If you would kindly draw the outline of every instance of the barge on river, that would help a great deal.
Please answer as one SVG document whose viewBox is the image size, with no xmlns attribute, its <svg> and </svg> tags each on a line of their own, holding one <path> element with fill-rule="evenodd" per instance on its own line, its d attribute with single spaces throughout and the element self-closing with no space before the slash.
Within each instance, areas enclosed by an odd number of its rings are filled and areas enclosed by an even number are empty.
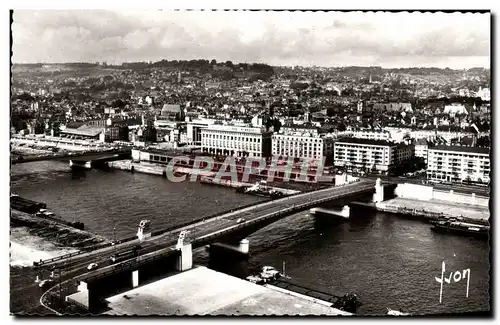
<svg viewBox="0 0 500 325">
<path fill-rule="evenodd" d="M 455 233 L 467 236 L 483 239 L 487 239 L 489 233 L 490 227 L 485 225 L 476 224 L 457 221 L 451 220 L 443 220 L 439 221 L 430 222 L 433 224 L 432 230 L 436 231 L 445 232 Z"/>
</svg>

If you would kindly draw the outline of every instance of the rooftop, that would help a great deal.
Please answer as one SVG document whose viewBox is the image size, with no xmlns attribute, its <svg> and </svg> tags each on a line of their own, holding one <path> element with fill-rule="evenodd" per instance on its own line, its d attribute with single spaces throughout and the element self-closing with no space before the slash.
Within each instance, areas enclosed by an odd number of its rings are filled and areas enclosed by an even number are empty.
<svg viewBox="0 0 500 325">
<path fill-rule="evenodd" d="M 457 146 L 438 145 L 428 149 L 433 150 L 449 151 L 460 152 L 474 153 L 483 154 L 487 154 L 491 153 L 489 148 L 477 147 Z"/>
<path fill-rule="evenodd" d="M 190 270 L 134 289 L 107 299 L 110 310 L 103 314 L 107 315 L 300 315 L 349 315 L 349 313 L 284 293 L 203 267 L 197 267 Z"/>
<path fill-rule="evenodd" d="M 416 139 L 415 144 L 416 145 L 427 145 L 429 144 L 427 140 L 428 139 L 422 138 L 418 138 L 420 139 Z"/>
<path fill-rule="evenodd" d="M 104 131 L 104 128 L 93 128 L 88 127 L 84 128 L 80 128 L 76 129 L 71 128 L 67 128 L 61 131 L 61 133 L 68 134 L 76 135 L 89 136 L 95 137 Z"/>
</svg>

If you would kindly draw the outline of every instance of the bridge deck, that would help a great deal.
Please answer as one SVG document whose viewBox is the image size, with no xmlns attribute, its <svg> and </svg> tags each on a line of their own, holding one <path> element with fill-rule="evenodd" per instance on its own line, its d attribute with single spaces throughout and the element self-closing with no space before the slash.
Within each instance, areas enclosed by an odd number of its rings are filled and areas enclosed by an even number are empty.
<svg viewBox="0 0 500 325">
<path fill-rule="evenodd" d="M 140 256 L 118 264 L 111 265 L 109 258 L 111 251 L 119 247 L 109 247 L 92 252 L 74 256 L 47 264 L 47 267 L 54 266 L 62 267 L 68 272 L 76 273 L 75 280 L 90 280 L 100 278 L 116 272 L 136 268 L 140 265 L 174 253 L 174 246 L 181 230 L 190 230 L 191 241 L 195 247 L 217 241 L 221 236 L 248 229 L 255 228 L 269 220 L 277 220 L 293 213 L 307 209 L 321 203 L 355 194 L 373 190 L 373 182 L 358 182 L 353 184 L 305 193 L 259 204 L 193 224 L 156 236 L 150 237 L 141 243 Z M 138 240 L 121 244 L 119 251 L 127 250 L 138 244 Z M 100 268 L 89 273 L 86 268 L 91 261 L 99 264 Z"/>
</svg>

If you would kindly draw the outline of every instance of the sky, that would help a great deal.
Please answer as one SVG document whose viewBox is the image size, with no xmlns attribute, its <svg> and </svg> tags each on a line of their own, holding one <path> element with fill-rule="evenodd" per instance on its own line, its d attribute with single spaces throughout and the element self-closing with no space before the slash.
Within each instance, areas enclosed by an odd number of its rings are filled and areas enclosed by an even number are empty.
<svg viewBox="0 0 500 325">
<path fill-rule="evenodd" d="M 96 11 L 84 10 L 46 11 L 23 11 L 14 11 L 12 27 L 13 49 L 12 62 L 18 63 L 105 62 L 119 64 L 123 62 L 144 61 L 205 59 L 221 61 L 266 63 L 272 65 L 290 65 L 335 67 L 342 66 L 381 66 L 387 68 L 412 67 L 434 67 L 458 69 L 477 67 L 490 68 L 490 14 L 458 13 L 310 12 L 188 11 L 153 10 L 143 11 Z"/>
</svg>

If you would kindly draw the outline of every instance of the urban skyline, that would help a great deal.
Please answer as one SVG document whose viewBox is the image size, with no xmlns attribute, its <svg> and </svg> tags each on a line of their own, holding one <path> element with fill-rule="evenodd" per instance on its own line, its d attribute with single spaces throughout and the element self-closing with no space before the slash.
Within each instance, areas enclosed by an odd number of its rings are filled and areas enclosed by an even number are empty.
<svg viewBox="0 0 500 325">
<path fill-rule="evenodd" d="M 353 66 L 381 66 L 385 68 L 414 67 L 430 67 L 460 69 L 479 67 L 490 68 L 490 15 L 475 13 L 434 13 L 290 12 L 158 11 L 135 12 L 125 11 L 14 11 L 12 24 L 14 63 L 107 62 L 114 65 L 125 62 L 191 59 L 214 59 L 218 61 L 259 62 L 277 66 L 317 66 L 330 67 Z"/>
</svg>

